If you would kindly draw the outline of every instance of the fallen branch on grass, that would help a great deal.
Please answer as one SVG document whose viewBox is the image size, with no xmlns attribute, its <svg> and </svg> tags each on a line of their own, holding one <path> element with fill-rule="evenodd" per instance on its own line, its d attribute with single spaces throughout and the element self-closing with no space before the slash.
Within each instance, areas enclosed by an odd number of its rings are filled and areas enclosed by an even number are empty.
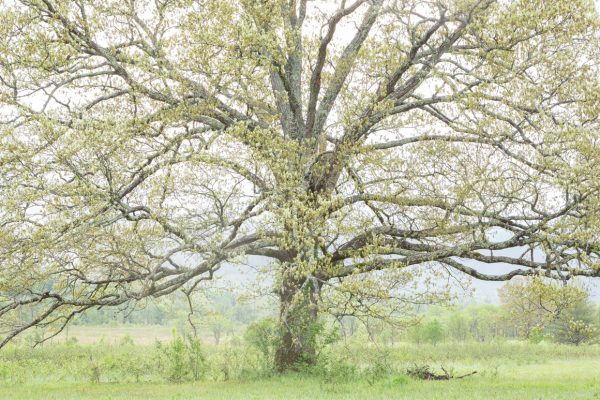
<svg viewBox="0 0 600 400">
<path fill-rule="evenodd" d="M 443 374 L 437 374 L 431 370 L 430 366 L 426 365 L 420 366 L 416 365 L 413 367 L 408 369 L 407 372 L 408 375 L 414 378 L 425 380 L 440 380 L 461 379 L 473 375 L 477 373 L 477 370 L 463 375 L 456 376 L 451 374 L 442 367 Z"/>
</svg>

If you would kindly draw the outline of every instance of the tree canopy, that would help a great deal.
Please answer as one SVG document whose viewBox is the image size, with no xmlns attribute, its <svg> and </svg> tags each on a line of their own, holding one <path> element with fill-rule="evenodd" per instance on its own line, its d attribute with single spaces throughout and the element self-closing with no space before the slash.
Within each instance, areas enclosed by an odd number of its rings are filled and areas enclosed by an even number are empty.
<svg viewBox="0 0 600 400">
<path fill-rule="evenodd" d="M 273 261 L 266 265 L 282 304 L 280 317 L 286 328 L 280 365 L 296 361 L 307 340 L 295 327 L 308 324 L 296 307 L 306 308 L 310 320 L 322 309 L 339 314 L 385 314 L 385 304 L 396 302 L 418 303 L 432 301 L 427 281 L 415 284 L 413 277 L 432 270 L 450 277 L 460 273 L 483 280 L 508 280 L 515 276 L 541 275 L 566 280 L 573 276 L 600 276 L 600 130 L 599 19 L 592 0 L 357 0 L 353 1 L 263 0 L 8 0 L 0 5 L 0 316 L 4 335 L 1 345 L 29 327 L 64 323 L 93 306 L 118 306 L 180 290 L 190 292 L 224 265 L 257 255 Z M 33 311 L 23 320 L 22 309 Z"/>
</svg>

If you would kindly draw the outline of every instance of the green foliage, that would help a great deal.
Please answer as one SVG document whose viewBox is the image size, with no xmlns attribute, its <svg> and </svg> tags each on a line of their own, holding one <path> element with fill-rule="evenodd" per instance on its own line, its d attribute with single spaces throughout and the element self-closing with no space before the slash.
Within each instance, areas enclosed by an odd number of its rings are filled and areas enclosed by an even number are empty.
<svg viewBox="0 0 600 400">
<path fill-rule="evenodd" d="M 373 385 L 378 382 L 390 376 L 395 372 L 390 365 L 385 357 L 379 357 L 374 360 L 364 369 L 363 374 L 369 385 Z"/>
<path fill-rule="evenodd" d="M 186 347 L 187 351 L 188 361 L 190 368 L 191 377 L 194 381 L 198 381 L 202 378 L 205 371 L 205 364 L 206 360 L 202 344 L 200 339 L 187 335 L 187 345 Z"/>
<path fill-rule="evenodd" d="M 440 322 L 436 319 L 435 319 L 425 324 L 422 330 L 423 341 L 430 343 L 435 344 L 441 341 L 444 337 L 444 331 L 442 326 Z"/>
<path fill-rule="evenodd" d="M 444 337 L 444 329 L 442 325 L 438 319 L 433 319 L 433 320 L 418 324 L 409 331 L 409 334 L 412 340 L 416 343 L 428 343 L 435 344 L 441 341 Z"/>
<path fill-rule="evenodd" d="M 547 327 L 577 305 L 588 301 L 589 294 L 579 287 L 572 285 L 564 285 L 560 282 L 546 280 L 540 277 L 535 277 L 530 279 L 519 279 L 508 282 L 498 291 L 507 320 L 520 337 L 528 339 L 534 330 L 538 331 Z"/>
<path fill-rule="evenodd" d="M 585 321 L 570 319 L 559 328 L 556 334 L 556 338 L 559 342 L 573 344 L 578 346 L 583 343 L 586 343 L 598 338 L 599 334 L 597 327 Z"/>
<path fill-rule="evenodd" d="M 548 331 L 553 334 L 556 341 L 568 344 L 578 345 L 595 341 L 600 335 L 599 328 L 600 326 L 596 320 L 597 306 L 589 302 L 589 299 L 583 299 L 571 305 L 563 311 L 559 317 L 549 326 Z"/>
<path fill-rule="evenodd" d="M 101 364 L 98 360 L 94 358 L 94 357 L 90 352 L 89 358 L 89 362 L 87 370 L 89 376 L 90 382 L 95 383 L 100 383 L 100 381 L 102 377 L 102 368 Z"/>
<path fill-rule="evenodd" d="M 313 335 L 315 342 L 315 346 L 316 354 L 317 358 L 330 346 L 338 342 L 341 338 L 339 329 L 339 325 L 328 325 L 325 319 L 321 319 L 313 324 Z"/>
<path fill-rule="evenodd" d="M 467 340 L 469 335 L 468 326 L 468 319 L 461 311 L 452 313 L 448 320 L 447 324 L 447 328 L 448 336 L 452 339 L 456 341 L 462 341 Z"/>
<path fill-rule="evenodd" d="M 205 356 L 201 344 L 199 340 L 190 336 L 183 338 L 174 331 L 172 340 L 164 346 L 157 343 L 157 347 L 159 354 L 163 361 L 162 366 L 167 381 L 177 383 L 198 380 L 202 378 L 205 368 Z"/>
<path fill-rule="evenodd" d="M 300 370 L 309 371 L 319 362 L 320 357 L 324 356 L 326 349 L 333 344 L 340 340 L 339 326 L 330 324 L 324 319 L 319 319 L 315 321 L 308 321 L 307 317 L 294 333 L 304 341 L 306 348 L 311 350 L 311 354 L 302 355 L 297 361 L 296 368 Z M 279 322 L 273 318 L 266 318 L 253 323 L 248 326 L 244 335 L 245 341 L 260 354 L 262 362 L 266 371 L 270 371 L 276 368 L 275 361 L 276 351 L 281 345 L 285 331 Z"/>
<path fill-rule="evenodd" d="M 132 346 L 134 345 L 134 341 L 132 337 L 128 334 L 124 336 L 123 337 L 120 341 L 120 345 L 123 346 Z"/>
<path fill-rule="evenodd" d="M 240 340 L 232 340 L 231 342 L 218 347 L 218 351 L 214 352 L 207 361 L 209 370 L 208 375 L 211 379 L 219 381 L 242 380 L 246 379 L 251 380 L 272 375 L 273 373 L 272 363 L 267 364 L 256 351 L 248 346 L 243 345 Z"/>
<path fill-rule="evenodd" d="M 275 352 L 281 339 L 279 325 L 275 318 L 266 318 L 252 323 L 247 328 L 244 337 L 248 344 L 257 349 L 263 358 L 264 362 L 271 368 L 273 367 Z"/>
<path fill-rule="evenodd" d="M 164 347 L 164 352 L 167 361 L 166 368 L 166 372 L 167 380 L 174 382 L 182 382 L 188 374 L 186 359 L 186 348 L 181 336 L 174 336 L 171 342 Z"/>
<path fill-rule="evenodd" d="M 529 341 L 534 344 L 537 344 L 543 341 L 545 337 L 543 327 L 542 327 L 537 326 L 532 328 L 529 337 Z"/>
<path fill-rule="evenodd" d="M 345 347 L 332 346 L 322 353 L 315 365 L 311 366 L 307 366 L 303 372 L 309 375 L 317 377 L 325 385 L 330 385 L 334 387 L 338 385 L 351 384 L 358 381 L 363 381 L 372 386 L 379 382 L 392 376 L 397 373 L 397 368 L 391 365 L 389 355 L 389 349 L 369 349 L 369 355 L 365 354 L 362 358 L 357 358 L 356 356 L 344 351 Z"/>
<path fill-rule="evenodd" d="M 348 356 L 341 354 L 330 353 L 321 357 L 315 365 L 310 367 L 307 372 L 310 374 L 319 378 L 324 385 L 337 385 L 350 383 L 358 377 L 358 369 L 356 365 L 352 363 Z"/>
</svg>

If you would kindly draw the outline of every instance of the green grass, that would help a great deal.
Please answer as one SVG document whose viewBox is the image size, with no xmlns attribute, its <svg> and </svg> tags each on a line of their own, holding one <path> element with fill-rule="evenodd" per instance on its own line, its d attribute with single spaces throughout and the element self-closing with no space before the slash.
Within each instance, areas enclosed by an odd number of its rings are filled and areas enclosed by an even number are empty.
<svg viewBox="0 0 600 400">
<path fill-rule="evenodd" d="M 38 349 L 14 347 L 0 351 L 0 399 L 23 400 L 92 400 L 141 399 L 145 400 L 194 399 L 413 399 L 469 400 L 476 399 L 544 399 L 587 400 L 600 399 L 600 345 L 575 347 L 548 343 L 536 345 L 516 342 L 484 343 L 445 343 L 435 346 L 402 343 L 391 348 L 353 343 L 328 350 L 326 361 L 317 372 L 279 376 L 266 374 L 257 370 L 261 365 L 258 358 L 241 342 L 217 347 L 205 346 L 206 368 L 201 382 L 176 384 L 166 383 L 155 360 L 159 350 L 152 346 L 70 345 L 53 345 Z M 478 370 L 476 375 L 457 380 L 433 382 L 408 378 L 403 372 L 413 363 L 429 365 L 440 372 L 441 366 L 457 374 Z M 92 365 L 99 365 L 102 370 L 101 383 L 92 383 L 88 373 Z M 137 363 L 143 363 L 142 373 L 134 378 L 131 371 Z M 222 372 L 228 368 L 227 381 Z"/>
<path fill-rule="evenodd" d="M 437 382 L 416 381 L 402 376 L 386 378 L 371 385 L 366 382 L 342 383 L 325 383 L 319 378 L 300 376 L 277 377 L 255 381 L 203 382 L 191 384 L 158 384 L 154 383 L 124 384 L 39 384 L 7 386 L 0 388 L 0 398 L 17 400 L 24 399 L 56 400 L 71 399 L 76 400 L 91 399 L 99 400 L 134 399 L 155 400 L 162 399 L 343 399 L 504 399 L 580 399 L 585 400 L 600 399 L 600 362 L 593 360 L 582 360 L 578 359 L 520 366 L 503 369 L 494 377 L 478 375 L 460 380 Z"/>
</svg>

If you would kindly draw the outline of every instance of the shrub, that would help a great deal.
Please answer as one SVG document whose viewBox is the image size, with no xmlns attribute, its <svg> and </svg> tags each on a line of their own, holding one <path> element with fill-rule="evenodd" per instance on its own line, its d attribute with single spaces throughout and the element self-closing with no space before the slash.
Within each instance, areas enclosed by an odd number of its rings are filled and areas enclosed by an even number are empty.
<svg viewBox="0 0 600 400">
<path fill-rule="evenodd" d="M 534 344 L 538 344 L 544 340 L 545 338 L 544 331 L 543 327 L 539 326 L 538 326 L 531 328 L 531 330 L 529 336 L 529 342 L 533 343 Z"/>
<path fill-rule="evenodd" d="M 245 333 L 244 338 L 246 342 L 260 353 L 267 368 L 273 367 L 274 358 L 275 352 L 280 341 L 279 327 L 277 321 L 273 318 L 267 318 L 251 323 L 248 327 Z"/>
<path fill-rule="evenodd" d="M 205 367 L 205 357 L 200 340 L 189 336 L 183 338 L 174 332 L 172 340 L 164 346 L 158 342 L 156 346 L 159 354 L 157 362 L 158 368 L 162 372 L 165 379 L 170 382 L 178 383 L 186 381 L 197 380 L 201 379 L 204 373 Z"/>
<path fill-rule="evenodd" d="M 127 334 L 121 338 L 120 343 L 121 346 L 133 346 L 134 344 L 133 338 L 129 335 Z"/>
<path fill-rule="evenodd" d="M 201 342 L 200 340 L 194 337 L 188 335 L 187 338 L 186 348 L 187 350 L 191 376 L 194 381 L 197 381 L 201 379 L 205 371 L 205 362 L 206 360 Z"/>
<path fill-rule="evenodd" d="M 315 366 L 311 366 L 306 372 L 318 377 L 324 384 L 344 384 L 349 382 L 358 375 L 358 370 L 354 363 L 351 362 L 347 356 L 341 356 L 334 354 L 322 355 Z"/>
</svg>

